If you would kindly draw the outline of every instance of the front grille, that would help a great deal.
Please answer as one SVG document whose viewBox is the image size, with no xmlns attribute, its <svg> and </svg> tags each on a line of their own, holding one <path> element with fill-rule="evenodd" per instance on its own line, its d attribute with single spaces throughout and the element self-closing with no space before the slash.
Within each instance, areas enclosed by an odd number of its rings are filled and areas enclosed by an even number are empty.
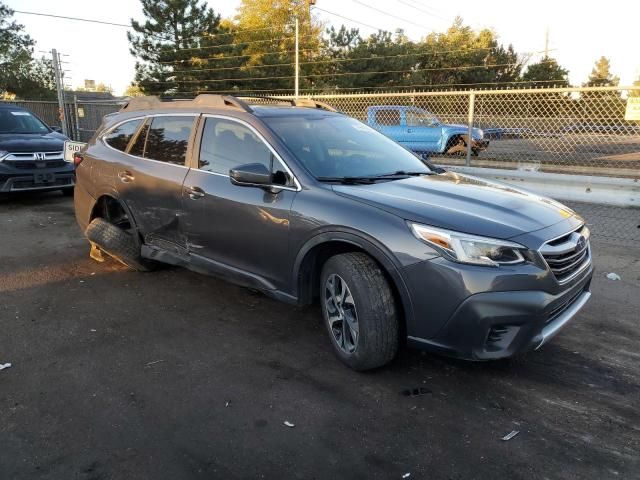
<svg viewBox="0 0 640 480">
<path fill-rule="evenodd" d="M 69 186 L 73 185 L 73 178 L 56 178 L 53 182 L 47 183 L 36 183 L 31 180 L 14 180 L 11 184 L 11 191 L 32 189 L 47 188 L 62 186 Z"/>
<path fill-rule="evenodd" d="M 581 289 L 567 300 L 560 305 L 555 308 L 550 312 L 548 317 L 546 323 L 549 323 L 554 320 L 558 317 L 573 304 L 584 291 L 584 289 Z"/>
<path fill-rule="evenodd" d="M 67 163 L 63 160 L 35 161 L 16 160 L 12 161 L 5 160 L 4 163 L 9 166 L 18 169 L 23 169 L 56 168 L 60 168 L 64 167 Z"/>
<path fill-rule="evenodd" d="M 540 251 L 544 259 L 556 278 L 560 283 L 566 283 L 572 279 L 588 266 L 591 260 L 590 256 L 589 229 L 583 226 L 574 231 L 548 242 L 544 244 Z"/>
</svg>

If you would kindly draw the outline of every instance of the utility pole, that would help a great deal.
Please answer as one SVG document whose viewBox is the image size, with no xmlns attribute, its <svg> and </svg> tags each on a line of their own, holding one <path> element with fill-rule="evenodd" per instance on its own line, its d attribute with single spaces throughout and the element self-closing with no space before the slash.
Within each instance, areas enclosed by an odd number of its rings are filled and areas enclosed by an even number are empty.
<svg viewBox="0 0 640 480">
<path fill-rule="evenodd" d="M 549 58 L 549 27 L 546 27 L 545 32 L 545 38 L 544 53 L 544 57 L 545 59 Z"/>
<path fill-rule="evenodd" d="M 60 58 L 58 53 L 56 49 L 51 50 L 52 58 L 57 94 L 61 121 L 63 134 L 68 137 L 68 130 L 66 122 L 65 114 L 64 95 L 64 87 L 62 79 L 62 73 L 60 63 Z"/>
<path fill-rule="evenodd" d="M 296 99 L 299 95 L 299 21 L 296 15 L 295 24 L 295 84 L 294 93 Z"/>
</svg>

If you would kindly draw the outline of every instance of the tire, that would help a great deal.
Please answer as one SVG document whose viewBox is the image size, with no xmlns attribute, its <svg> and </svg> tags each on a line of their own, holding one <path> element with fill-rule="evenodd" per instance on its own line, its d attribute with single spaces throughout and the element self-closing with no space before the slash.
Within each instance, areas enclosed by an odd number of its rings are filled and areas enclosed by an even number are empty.
<svg viewBox="0 0 640 480">
<path fill-rule="evenodd" d="M 152 264 L 148 261 L 142 258 L 140 254 L 140 248 L 132 234 L 112 224 L 101 218 L 95 218 L 86 229 L 85 234 L 89 241 L 96 246 L 103 252 L 132 269 L 138 271 L 144 272 L 152 270 Z"/>
<path fill-rule="evenodd" d="M 462 136 L 457 135 L 448 140 L 446 145 L 445 152 L 448 155 L 454 155 L 459 156 L 466 155 L 466 147 L 467 149 L 466 143 Z"/>
<path fill-rule="evenodd" d="M 399 316 L 391 286 L 378 264 L 368 255 L 361 253 L 346 253 L 331 257 L 322 267 L 320 286 L 320 300 L 323 318 L 335 353 L 342 362 L 354 370 L 363 371 L 383 366 L 393 360 L 397 353 L 399 344 Z M 331 298 L 331 283 L 343 282 L 347 287 L 343 296 L 343 306 L 338 309 L 335 298 Z M 345 322 L 350 316 L 353 323 L 358 325 L 355 346 L 348 341 L 349 336 L 353 341 L 353 333 L 344 331 L 350 324 Z M 353 302 L 353 308 L 348 302 L 349 292 Z M 345 339 L 341 344 L 339 329 Z M 335 319 L 342 316 L 342 322 Z M 353 322 L 353 313 L 357 321 Z"/>
<path fill-rule="evenodd" d="M 72 188 L 66 188 L 61 190 L 63 195 L 66 197 L 73 197 L 74 195 L 74 189 Z"/>
</svg>

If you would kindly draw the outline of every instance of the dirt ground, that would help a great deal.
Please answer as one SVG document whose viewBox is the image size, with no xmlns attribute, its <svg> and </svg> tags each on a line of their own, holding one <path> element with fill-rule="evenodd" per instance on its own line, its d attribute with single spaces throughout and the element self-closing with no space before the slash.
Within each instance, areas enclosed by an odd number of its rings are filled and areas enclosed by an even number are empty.
<svg viewBox="0 0 640 480">
<path fill-rule="evenodd" d="M 11 362 L 12 367 L 0 371 L 0 479 L 285 479 L 400 479 L 409 472 L 411 479 L 640 479 L 640 246 L 615 246 L 594 240 L 595 275 L 592 300 L 565 330 L 547 345 L 517 361 L 469 364 L 415 351 L 404 351 L 391 366 L 365 374 L 348 370 L 334 358 L 317 308 L 295 308 L 213 278 L 174 268 L 147 274 L 130 272 L 113 262 L 98 264 L 88 258 L 88 248 L 75 223 L 71 200 L 56 193 L 22 196 L 0 203 L 0 364 Z M 403 390 L 424 387 L 421 397 L 404 396 Z M 513 430 L 521 432 L 508 442 L 500 439 Z M 609 271 L 621 275 L 620 282 L 606 279 Z"/>
</svg>

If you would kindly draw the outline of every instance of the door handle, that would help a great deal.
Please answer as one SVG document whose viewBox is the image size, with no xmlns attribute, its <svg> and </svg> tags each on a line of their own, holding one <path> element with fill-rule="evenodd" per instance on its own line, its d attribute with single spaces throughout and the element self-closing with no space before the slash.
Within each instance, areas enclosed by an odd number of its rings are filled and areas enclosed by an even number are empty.
<svg viewBox="0 0 640 480">
<path fill-rule="evenodd" d="M 119 178 L 121 182 L 126 183 L 132 182 L 134 179 L 134 177 L 130 171 L 126 170 L 124 171 L 118 172 L 118 178 Z"/>
<path fill-rule="evenodd" d="M 409 128 L 407 130 L 408 133 L 412 133 L 413 131 L 413 129 Z"/>
<path fill-rule="evenodd" d="M 189 197 L 194 200 L 196 200 L 205 196 L 205 192 L 200 187 L 194 186 L 192 187 L 187 187 L 186 189 L 189 194 Z"/>
</svg>

